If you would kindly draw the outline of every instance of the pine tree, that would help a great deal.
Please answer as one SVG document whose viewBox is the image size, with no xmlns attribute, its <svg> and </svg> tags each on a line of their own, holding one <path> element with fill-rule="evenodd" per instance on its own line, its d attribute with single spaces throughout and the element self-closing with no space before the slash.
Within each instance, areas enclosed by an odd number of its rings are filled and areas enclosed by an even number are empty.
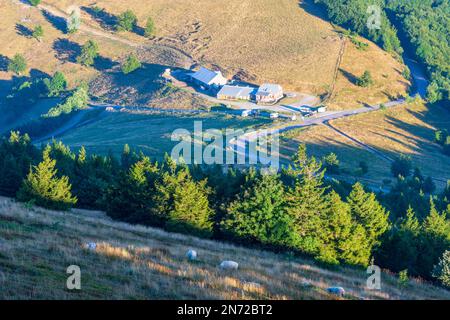
<svg viewBox="0 0 450 320">
<path fill-rule="evenodd" d="M 130 222 L 156 226 L 162 226 L 165 217 L 159 212 L 154 210 L 154 203 L 153 199 L 155 191 L 155 182 L 157 178 L 158 167 L 152 163 L 148 157 L 143 157 L 130 167 L 127 173 L 122 173 L 119 177 L 117 182 L 108 190 L 106 198 L 107 213 L 113 218 Z"/>
<path fill-rule="evenodd" d="M 449 288 L 450 288 L 450 251 L 446 250 L 443 254 L 441 259 L 440 259 L 438 264 L 434 267 L 433 272 L 433 277 L 437 279 L 441 284 Z"/>
<path fill-rule="evenodd" d="M 409 207 L 406 214 L 406 217 L 402 218 L 396 225 L 396 227 L 391 229 L 388 235 L 384 240 L 379 254 L 381 262 L 392 271 L 398 272 L 407 269 L 411 275 L 418 275 L 416 268 L 416 266 L 419 256 L 419 241 L 420 241 L 419 237 L 421 230 L 421 226 L 413 209 Z"/>
<path fill-rule="evenodd" d="M 313 157 L 307 157 L 306 145 L 301 145 L 293 158 L 294 166 L 293 170 L 295 181 L 294 187 L 289 189 L 287 198 L 288 204 L 288 212 L 294 222 L 294 229 L 299 239 L 299 248 L 306 253 L 316 254 L 320 245 L 320 218 L 322 213 L 325 209 L 326 203 L 324 200 L 324 194 L 326 189 L 323 185 L 324 172 L 322 169 L 322 164 Z"/>
<path fill-rule="evenodd" d="M 221 225 L 225 233 L 233 236 L 234 238 L 246 241 L 256 241 L 265 244 L 278 245 L 295 246 L 295 235 L 293 231 L 292 221 L 286 211 L 285 192 L 283 185 L 277 175 L 263 174 L 259 174 L 251 183 L 247 183 L 247 187 L 243 189 L 240 195 L 227 207 L 227 212 Z"/>
<path fill-rule="evenodd" d="M 67 210 L 77 203 L 77 199 L 71 195 L 71 186 L 68 177 L 62 176 L 61 178 L 57 177 L 56 161 L 50 158 L 50 147 L 46 147 L 43 152 L 43 161 L 36 166 L 32 167 L 27 177 L 17 195 L 18 200 L 25 202 L 31 201 L 40 206 L 51 209 L 60 210 Z"/>
<path fill-rule="evenodd" d="M 14 197 L 21 186 L 23 179 L 27 176 L 30 167 L 40 156 L 38 150 L 33 145 L 28 135 L 22 135 L 18 132 L 13 131 L 8 139 L 2 138 L 0 145 L 0 194 L 10 197 Z"/>
<path fill-rule="evenodd" d="M 194 181 L 187 166 L 177 167 L 172 160 L 167 159 L 163 166 L 164 170 L 162 173 L 161 178 L 157 180 L 156 186 L 155 205 L 155 210 L 167 219 L 166 226 L 169 230 L 176 232 L 188 233 L 207 237 L 212 235 L 213 225 L 213 212 L 210 207 L 208 197 L 211 191 L 207 186 L 205 180 L 198 182 Z"/>
<path fill-rule="evenodd" d="M 433 268 L 438 262 L 445 250 L 447 250 L 450 245 L 449 221 L 447 220 L 445 211 L 441 215 L 436 208 L 433 200 L 430 198 L 430 213 L 423 222 L 422 226 L 420 244 L 420 254 L 417 265 L 418 273 L 426 278 L 431 279 Z"/>
<path fill-rule="evenodd" d="M 379 242 L 379 238 L 389 229 L 389 214 L 379 202 L 378 202 L 374 193 L 366 193 L 361 183 L 356 183 L 353 188 L 347 200 L 350 206 L 353 219 L 365 229 L 368 239 L 370 247 L 378 246 Z"/>
</svg>

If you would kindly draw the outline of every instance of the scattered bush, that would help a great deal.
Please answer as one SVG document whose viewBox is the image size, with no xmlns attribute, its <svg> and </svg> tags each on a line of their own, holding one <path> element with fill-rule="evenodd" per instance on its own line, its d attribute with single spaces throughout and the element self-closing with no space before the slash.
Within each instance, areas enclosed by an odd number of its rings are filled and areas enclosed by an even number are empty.
<svg viewBox="0 0 450 320">
<path fill-rule="evenodd" d="M 37 25 L 33 31 L 32 34 L 33 37 L 39 41 L 41 41 L 41 40 L 44 35 L 44 30 L 42 26 L 41 25 Z"/>
<path fill-rule="evenodd" d="M 80 55 L 76 58 L 77 62 L 85 66 L 90 66 L 94 64 L 95 57 L 96 59 L 99 55 L 98 50 L 99 50 L 98 45 L 95 41 L 91 40 L 88 40 L 83 46 Z"/>
<path fill-rule="evenodd" d="M 128 59 L 123 63 L 121 67 L 122 71 L 124 74 L 128 74 L 140 68 L 142 65 L 141 63 L 135 54 L 132 54 L 126 58 Z"/>
<path fill-rule="evenodd" d="M 117 31 L 132 31 L 135 27 L 137 22 L 137 18 L 133 11 L 129 10 L 126 11 L 119 15 L 118 20 L 116 27 Z"/>
<path fill-rule="evenodd" d="M 155 27 L 153 19 L 150 16 L 147 20 L 144 35 L 147 37 L 151 37 L 153 36 L 155 31 Z"/>
<path fill-rule="evenodd" d="M 51 79 L 47 78 L 43 81 L 47 91 L 47 96 L 50 97 L 55 97 L 60 95 L 60 93 L 67 89 L 67 81 L 63 73 L 58 71 L 57 71 Z"/>
<path fill-rule="evenodd" d="M 25 72 L 27 68 L 27 63 L 23 55 L 19 54 L 15 54 L 13 58 L 14 59 L 11 59 L 8 65 L 8 71 L 10 71 L 15 73 L 18 75 L 19 75 Z"/>
<path fill-rule="evenodd" d="M 444 253 L 438 264 L 434 267 L 433 273 L 433 277 L 435 278 L 443 285 L 450 288 L 450 251 L 448 250 L 444 252 Z"/>
<path fill-rule="evenodd" d="M 357 80 L 357 85 L 361 87 L 370 87 L 374 82 L 371 75 L 370 71 L 366 70 L 363 75 L 359 78 Z"/>
</svg>

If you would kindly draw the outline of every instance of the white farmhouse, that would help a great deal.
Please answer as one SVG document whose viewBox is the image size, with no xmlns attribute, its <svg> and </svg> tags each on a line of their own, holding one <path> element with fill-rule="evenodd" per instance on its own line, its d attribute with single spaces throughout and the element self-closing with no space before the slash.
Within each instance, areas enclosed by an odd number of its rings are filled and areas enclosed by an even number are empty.
<svg viewBox="0 0 450 320">
<path fill-rule="evenodd" d="M 223 100 L 251 100 L 253 95 L 255 94 L 255 89 L 256 88 L 225 85 L 221 89 L 217 94 L 217 98 Z"/>
<path fill-rule="evenodd" d="M 264 84 L 262 85 L 261 85 L 256 94 L 256 101 L 259 103 L 274 103 L 280 100 L 284 95 L 283 89 L 280 85 L 276 84 Z"/>
<path fill-rule="evenodd" d="M 197 83 L 207 88 L 217 88 L 219 87 L 227 84 L 228 80 L 224 77 L 220 71 L 213 71 L 203 67 L 202 67 L 197 71 L 191 75 L 192 79 Z"/>
</svg>

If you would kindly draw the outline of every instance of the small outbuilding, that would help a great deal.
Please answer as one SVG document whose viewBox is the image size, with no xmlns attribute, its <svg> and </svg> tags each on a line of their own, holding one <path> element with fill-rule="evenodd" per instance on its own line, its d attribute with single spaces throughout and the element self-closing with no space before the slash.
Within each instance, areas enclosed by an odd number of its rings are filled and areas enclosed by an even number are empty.
<svg viewBox="0 0 450 320">
<path fill-rule="evenodd" d="M 249 110 L 244 110 L 241 112 L 241 116 L 243 117 L 247 117 L 253 114 L 253 110 L 247 109 Z"/>
<path fill-rule="evenodd" d="M 276 113 L 271 113 L 270 116 L 271 119 L 275 119 L 279 118 L 279 113 L 278 113 L 274 112 Z"/>
<path fill-rule="evenodd" d="M 192 78 L 194 82 L 207 88 L 218 88 L 218 87 L 226 85 L 229 81 L 224 77 L 220 71 L 213 71 L 203 67 L 201 67 L 200 70 L 196 71 L 195 73 L 191 74 L 191 78 Z"/>
<path fill-rule="evenodd" d="M 265 84 L 261 85 L 256 93 L 256 101 L 259 103 L 274 103 L 278 101 L 283 98 L 284 94 L 283 89 L 280 85 L 276 84 Z"/>
<path fill-rule="evenodd" d="M 251 87 L 244 87 L 236 86 L 224 85 L 218 93 L 216 98 L 223 100 L 247 100 L 247 101 L 251 100 L 254 95 L 256 91 L 256 89 Z"/>
</svg>

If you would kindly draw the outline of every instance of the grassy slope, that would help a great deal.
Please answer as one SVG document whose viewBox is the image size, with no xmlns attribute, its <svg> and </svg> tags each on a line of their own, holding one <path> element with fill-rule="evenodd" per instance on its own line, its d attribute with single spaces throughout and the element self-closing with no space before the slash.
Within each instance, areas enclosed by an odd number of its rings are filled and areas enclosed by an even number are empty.
<svg viewBox="0 0 450 320">
<path fill-rule="evenodd" d="M 429 175 L 443 180 L 450 179 L 450 159 L 442 153 L 441 147 L 434 143 L 434 130 L 439 129 L 450 129 L 450 113 L 439 107 L 429 107 L 419 103 L 413 103 L 406 107 L 402 106 L 383 111 L 378 111 L 370 113 L 332 121 L 333 126 L 355 138 L 383 152 L 390 157 L 395 157 L 402 153 L 411 155 L 415 166 L 419 167 L 425 176 Z M 293 134 L 293 138 L 288 141 L 285 146 L 285 155 L 292 154 L 297 144 L 301 142 L 306 142 L 312 154 L 320 157 L 331 152 L 335 152 L 341 161 L 343 167 L 353 171 L 357 168 L 360 161 L 365 160 L 369 165 L 369 173 L 363 178 L 371 182 L 379 184 L 385 179 L 393 179 L 390 172 L 390 164 L 357 145 L 346 138 L 338 135 L 328 127 L 318 126 Z M 443 187 L 446 183 L 434 181 L 439 187 Z"/>
<path fill-rule="evenodd" d="M 161 159 L 166 152 L 170 154 L 172 149 L 178 142 L 171 142 L 171 135 L 174 130 L 183 129 L 193 132 L 195 121 L 202 121 L 203 129 L 241 128 L 244 130 L 253 126 L 271 122 L 267 119 L 255 119 L 251 118 L 243 119 L 230 116 L 214 115 L 196 115 L 192 116 L 188 115 L 171 116 L 166 114 L 148 115 L 121 113 L 112 113 L 105 118 L 92 124 L 78 128 L 60 137 L 63 142 L 68 145 L 75 148 L 85 146 L 88 151 L 94 153 L 107 154 L 110 150 L 115 154 L 119 154 L 123 151 L 123 146 L 128 143 L 132 147 L 142 151 L 153 158 Z"/>
<path fill-rule="evenodd" d="M 310 1 L 299 2 L 295 0 L 229 0 L 225 7 L 221 1 L 200 0 L 156 0 L 146 1 L 144 6 L 137 0 L 127 1 L 96 1 L 96 5 L 108 13 L 116 15 L 127 9 L 135 10 L 140 26 L 144 26 L 147 16 L 153 16 L 157 27 L 156 38 L 151 41 L 135 34 L 124 32 L 121 36 L 143 44 L 162 44 L 176 47 L 191 55 L 197 63 L 218 66 L 230 77 L 240 72 L 244 79 L 258 83 L 267 81 L 278 82 L 289 90 L 320 94 L 331 85 L 341 45 L 341 41 L 337 33 L 325 19 L 323 13 Z M 49 73 L 59 70 L 65 71 L 73 84 L 76 79 L 91 79 L 99 74 L 95 69 L 82 67 L 65 59 L 56 59 L 52 46 L 57 38 L 66 39 L 82 45 L 90 36 L 99 42 L 101 54 L 104 58 L 116 61 L 135 49 L 82 32 L 68 36 L 59 31 L 34 8 L 12 1 L 0 0 L 2 6 L 9 14 L 0 23 L 0 42 L 9 44 L 0 52 L 10 58 L 17 52 L 24 53 L 33 68 Z M 355 88 L 353 84 L 340 76 L 337 87 L 338 99 L 331 106 L 337 109 L 353 107 L 359 102 L 370 103 L 376 98 L 386 99 L 386 93 L 403 94 L 405 90 L 404 80 L 396 71 L 402 69 L 401 65 L 375 45 L 371 44 L 368 53 L 347 49 L 343 60 L 344 68 L 358 76 L 360 70 L 373 69 L 378 82 L 370 94 Z M 16 23 L 31 27 L 38 23 L 43 24 L 46 34 L 42 43 L 19 35 L 15 29 Z M 151 51 L 145 50 L 139 54 L 147 63 L 162 63 L 161 56 L 167 62 L 166 53 L 153 46 Z M 62 0 L 42 1 L 65 11 L 74 1 Z M 99 29 L 104 27 L 89 14 L 82 10 L 82 20 Z M 0 79 L 9 80 L 12 74 L 0 71 Z M 77 5 L 90 6 L 92 1 L 78 0 Z M 387 76 L 382 77 L 377 70 Z"/>
<path fill-rule="evenodd" d="M 326 293 L 326 287 L 337 284 L 347 289 L 347 299 L 450 299 L 450 292 L 416 280 L 411 280 L 407 287 L 399 289 L 395 277 L 382 273 L 382 291 L 365 291 L 366 273 L 362 270 L 343 268 L 333 271 L 323 269 L 308 260 L 215 242 L 169 233 L 154 229 L 114 222 L 108 219 L 103 213 L 74 210 L 69 213 L 54 212 L 37 208 L 29 209 L 6 198 L 0 198 L 0 278 L 1 284 L 0 299 L 224 299 L 335 299 Z M 65 289 L 67 267 L 74 264 L 80 266 L 82 291 L 70 292 Z M 223 259 L 233 259 L 240 264 L 238 271 L 230 272 L 220 271 L 217 266 Z M 184 258 L 185 252 L 191 248 L 197 249 L 199 260 L 192 264 Z M 88 250 L 84 246 L 89 242 L 97 242 L 96 251 Z M 311 283 L 310 287 L 304 285 L 305 281 Z"/>
</svg>

